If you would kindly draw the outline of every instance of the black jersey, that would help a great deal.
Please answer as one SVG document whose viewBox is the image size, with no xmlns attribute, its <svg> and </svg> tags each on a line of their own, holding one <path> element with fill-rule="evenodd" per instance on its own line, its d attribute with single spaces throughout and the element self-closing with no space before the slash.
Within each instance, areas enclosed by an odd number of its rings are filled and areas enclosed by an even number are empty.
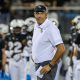
<svg viewBox="0 0 80 80">
<path fill-rule="evenodd" d="M 75 39 L 75 43 L 78 47 L 78 50 L 77 59 L 80 59 L 80 34 L 77 34 L 76 41 Z"/>
<path fill-rule="evenodd" d="M 3 39 L 1 37 L 0 39 L 0 60 L 2 60 L 2 49 L 5 48 L 5 43 Z"/>
<path fill-rule="evenodd" d="M 2 69 L 2 58 L 3 52 L 2 54 L 2 49 L 5 48 L 5 44 L 4 40 L 0 37 L 0 69 Z"/>
<path fill-rule="evenodd" d="M 78 45 L 80 45 L 80 34 L 77 34 L 77 39 L 76 37 L 75 43 Z"/>
<path fill-rule="evenodd" d="M 24 46 L 25 46 L 23 42 L 27 40 L 26 39 L 24 35 L 22 34 L 16 34 L 8 33 L 6 37 L 5 36 L 5 40 L 7 43 L 7 50 L 11 53 L 11 57 L 12 57 L 16 54 L 22 53 L 23 51 Z"/>
</svg>

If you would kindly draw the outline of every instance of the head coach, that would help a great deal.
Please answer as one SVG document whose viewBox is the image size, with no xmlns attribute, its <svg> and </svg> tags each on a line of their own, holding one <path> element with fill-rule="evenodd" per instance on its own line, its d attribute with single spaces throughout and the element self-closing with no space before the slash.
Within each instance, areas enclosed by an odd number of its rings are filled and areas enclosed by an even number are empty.
<svg viewBox="0 0 80 80">
<path fill-rule="evenodd" d="M 32 57 L 35 63 L 36 69 L 36 70 L 41 66 L 42 66 L 42 70 L 41 68 L 40 72 L 42 75 L 43 73 L 43 77 L 41 78 L 38 77 L 38 80 L 55 80 L 55 77 L 57 73 L 58 64 L 60 60 L 60 59 L 62 56 L 65 50 L 64 44 L 59 30 L 49 19 L 48 21 L 47 14 L 48 16 L 48 11 L 47 7 L 46 7 L 43 5 L 39 5 L 35 7 L 34 10 L 34 16 L 36 20 L 36 25 L 35 23 L 34 29 L 32 41 Z"/>
</svg>

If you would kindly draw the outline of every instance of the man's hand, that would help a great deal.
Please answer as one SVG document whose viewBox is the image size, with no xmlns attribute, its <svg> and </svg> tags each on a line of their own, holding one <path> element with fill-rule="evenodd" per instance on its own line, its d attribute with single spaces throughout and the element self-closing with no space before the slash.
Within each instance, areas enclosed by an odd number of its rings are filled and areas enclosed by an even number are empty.
<svg viewBox="0 0 80 80">
<path fill-rule="evenodd" d="M 51 69 L 49 65 L 48 64 L 44 66 L 43 67 L 40 72 L 42 74 L 47 74 Z"/>
</svg>

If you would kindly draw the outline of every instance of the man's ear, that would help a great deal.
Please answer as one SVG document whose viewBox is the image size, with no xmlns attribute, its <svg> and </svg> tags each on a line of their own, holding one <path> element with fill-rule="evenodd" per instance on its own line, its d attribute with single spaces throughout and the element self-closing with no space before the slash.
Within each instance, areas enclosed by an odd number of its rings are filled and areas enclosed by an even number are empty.
<svg viewBox="0 0 80 80">
<path fill-rule="evenodd" d="M 46 18 L 48 15 L 48 13 L 46 13 Z"/>
</svg>

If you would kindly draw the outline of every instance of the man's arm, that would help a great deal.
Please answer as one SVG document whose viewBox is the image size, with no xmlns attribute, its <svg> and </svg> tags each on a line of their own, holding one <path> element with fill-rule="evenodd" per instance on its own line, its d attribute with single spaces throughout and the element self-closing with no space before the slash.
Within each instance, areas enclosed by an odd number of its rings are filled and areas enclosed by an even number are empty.
<svg viewBox="0 0 80 80">
<path fill-rule="evenodd" d="M 60 44 L 59 44 L 55 47 L 57 47 L 57 51 L 56 51 L 55 55 L 51 61 L 50 64 L 48 64 L 44 66 L 43 67 L 40 72 L 41 74 L 45 74 L 49 72 L 51 70 L 51 66 L 54 66 L 57 62 L 62 56 L 65 50 L 64 44 L 62 43 Z"/>
<path fill-rule="evenodd" d="M 73 46 L 71 59 L 72 59 L 73 63 L 75 64 L 77 60 L 78 48 L 77 46 Z"/>
<path fill-rule="evenodd" d="M 5 48 L 3 48 L 2 51 L 2 64 L 3 68 L 6 63 L 6 57 Z"/>
<path fill-rule="evenodd" d="M 57 50 L 53 58 L 50 63 L 52 65 L 56 64 L 57 62 L 62 56 L 65 50 L 64 44 L 62 43 L 60 44 L 59 44 L 55 47 L 57 47 Z"/>
</svg>

